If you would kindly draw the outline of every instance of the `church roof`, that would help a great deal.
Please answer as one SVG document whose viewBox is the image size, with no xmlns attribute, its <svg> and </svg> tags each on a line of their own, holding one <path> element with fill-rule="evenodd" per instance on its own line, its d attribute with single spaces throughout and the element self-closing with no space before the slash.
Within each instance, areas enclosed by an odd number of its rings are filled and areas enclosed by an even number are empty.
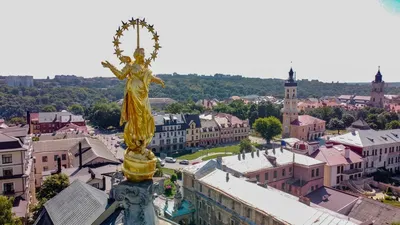
<svg viewBox="0 0 400 225">
<path fill-rule="evenodd" d="M 302 126 L 310 125 L 319 123 L 323 123 L 326 121 L 307 115 L 302 115 L 298 116 L 298 119 L 294 120 L 291 124 L 291 125 Z"/>
</svg>

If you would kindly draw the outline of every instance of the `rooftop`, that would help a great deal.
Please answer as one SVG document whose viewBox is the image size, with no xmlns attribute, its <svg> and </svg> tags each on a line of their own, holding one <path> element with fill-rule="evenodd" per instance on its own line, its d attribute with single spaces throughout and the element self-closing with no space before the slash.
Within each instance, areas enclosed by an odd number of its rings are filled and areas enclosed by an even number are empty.
<svg viewBox="0 0 400 225">
<path fill-rule="evenodd" d="M 42 141 L 37 141 L 33 142 L 33 145 L 34 153 L 48 152 L 61 151 L 66 151 L 70 150 L 73 146 L 77 144 L 84 139 L 82 138 L 73 138 L 69 139 L 52 140 Z"/>
<path fill-rule="evenodd" d="M 170 121 L 171 124 L 174 124 L 173 121 L 174 120 L 176 120 L 176 125 L 177 124 L 181 124 L 185 123 L 185 121 L 184 116 L 181 114 L 162 114 L 158 115 L 154 115 L 155 125 L 158 126 L 162 125 L 166 125 L 165 123 L 166 121 Z"/>
<path fill-rule="evenodd" d="M 400 129 L 386 130 L 381 130 L 377 131 L 370 129 L 372 130 L 358 130 L 337 136 L 330 138 L 331 141 L 347 145 L 358 147 L 364 147 L 380 145 L 387 144 L 394 144 L 400 142 Z"/>
<path fill-rule="evenodd" d="M 312 157 L 316 159 L 328 163 L 326 164 L 330 166 L 341 165 L 345 165 L 362 162 L 364 160 L 361 156 L 354 152 L 349 149 L 349 156 L 348 160 L 345 156 L 345 149 L 346 147 L 342 145 L 335 145 L 331 147 L 324 146 L 320 146 L 319 150 L 312 154 Z"/>
<path fill-rule="evenodd" d="M 341 213 L 342 210 L 350 204 L 354 204 L 358 199 L 358 196 L 354 195 L 351 195 L 341 191 L 335 190 L 335 189 L 323 186 L 305 196 L 305 197 L 309 198 L 312 203 L 328 209 L 336 212 Z"/>
<path fill-rule="evenodd" d="M 226 173 L 220 170 L 216 169 L 198 180 L 208 186 L 210 186 L 218 190 L 234 199 L 244 202 L 253 208 L 281 221 L 290 224 L 310 224 L 314 225 L 325 224 L 329 225 L 338 224 L 359 224 L 359 222 L 348 218 L 331 211 L 320 210 L 306 205 L 298 201 L 296 197 L 290 195 L 270 187 L 264 188 L 233 176 L 230 176 L 228 182 L 226 179 Z M 271 203 L 275 204 L 267 204 L 266 200 Z"/>
<path fill-rule="evenodd" d="M 269 156 L 275 157 L 277 165 L 293 164 L 293 159 L 296 164 L 307 166 L 311 166 L 316 165 L 324 163 L 323 162 L 313 158 L 303 155 L 291 152 L 285 149 L 268 149 L 270 150 L 260 151 L 258 157 L 255 151 L 254 153 L 254 157 L 251 156 L 251 153 L 246 153 L 244 160 L 241 154 L 241 159 L 239 160 L 237 155 L 222 157 L 222 164 L 231 169 L 243 174 L 264 169 L 274 168 L 274 166 L 264 153 L 267 151 Z"/>
<path fill-rule="evenodd" d="M 290 124 L 294 125 L 301 126 L 311 125 L 319 123 L 325 123 L 325 121 L 308 115 L 300 115 L 297 120 L 295 120 Z"/>
<path fill-rule="evenodd" d="M 61 112 L 40 112 L 38 113 L 38 117 L 39 123 L 61 122 L 68 122 L 71 118 L 71 122 L 80 122 L 84 121 L 83 117 L 80 115 L 73 115 L 72 113 L 65 111 Z"/>
</svg>

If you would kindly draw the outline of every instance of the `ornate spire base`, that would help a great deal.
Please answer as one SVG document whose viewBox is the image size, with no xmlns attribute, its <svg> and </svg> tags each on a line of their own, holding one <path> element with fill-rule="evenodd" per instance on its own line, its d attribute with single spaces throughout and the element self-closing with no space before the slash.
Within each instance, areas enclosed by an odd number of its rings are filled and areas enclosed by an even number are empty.
<svg viewBox="0 0 400 225">
<path fill-rule="evenodd" d="M 136 183 L 137 182 L 124 181 L 114 186 L 111 190 L 110 194 L 110 198 L 115 200 L 124 211 L 123 224 L 126 225 L 158 225 L 158 220 L 153 204 L 153 196 L 155 185 L 152 180 L 145 181 Z"/>
</svg>

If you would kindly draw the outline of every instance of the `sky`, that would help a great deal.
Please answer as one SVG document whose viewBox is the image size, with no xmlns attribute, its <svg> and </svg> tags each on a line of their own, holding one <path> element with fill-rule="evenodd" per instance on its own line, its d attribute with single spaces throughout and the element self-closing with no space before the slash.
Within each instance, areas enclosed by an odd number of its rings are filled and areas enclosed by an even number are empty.
<svg viewBox="0 0 400 225">
<path fill-rule="evenodd" d="M 276 1 L 262 0 L 246 1 L 240 0 L 164 1 L 127 1 L 79 0 L 61 1 L 42 0 L 40 1 L 8 1 L 3 3 L 0 9 L 0 75 L 32 75 L 36 78 L 53 77 L 57 74 L 72 74 L 85 77 L 112 77 L 111 72 L 101 66 L 101 61 L 107 60 L 119 67 L 119 62 L 115 56 L 112 41 L 116 30 L 122 21 L 127 21 L 133 17 L 145 18 L 148 23 L 153 24 L 160 37 L 161 48 L 157 60 L 152 63 L 152 71 L 157 74 L 171 73 L 186 74 L 193 73 L 211 75 L 217 73 L 266 78 L 286 78 L 291 65 L 296 72 L 298 79 L 316 79 L 328 82 L 368 82 L 373 79 L 379 65 L 385 82 L 400 82 L 400 40 L 400 11 L 399 0 L 337 0 L 333 1 L 313 0 L 284 0 Z M 136 47 L 136 37 L 134 31 L 127 31 L 121 39 L 123 52 L 131 55 Z M 148 53 L 152 51 L 151 39 L 146 30 L 141 30 L 141 45 Z"/>
</svg>

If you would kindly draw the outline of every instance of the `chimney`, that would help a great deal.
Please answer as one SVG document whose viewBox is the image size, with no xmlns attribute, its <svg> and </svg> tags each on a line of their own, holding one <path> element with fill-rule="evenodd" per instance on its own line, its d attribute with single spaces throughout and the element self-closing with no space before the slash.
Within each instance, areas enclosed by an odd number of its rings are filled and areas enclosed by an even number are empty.
<svg viewBox="0 0 400 225">
<path fill-rule="evenodd" d="M 79 168 L 82 168 L 82 146 L 80 141 L 79 144 Z"/>
<path fill-rule="evenodd" d="M 28 134 L 31 134 L 32 130 L 31 132 L 31 122 L 30 111 L 25 112 L 27 113 L 26 117 L 27 117 L 28 130 Z"/>
<path fill-rule="evenodd" d="M 245 150 L 244 152 L 243 150 L 242 155 L 243 160 L 245 160 Z"/>
<path fill-rule="evenodd" d="M 310 199 L 306 197 L 300 196 L 299 198 L 299 202 L 300 202 L 308 206 L 310 206 Z"/>
<path fill-rule="evenodd" d="M 256 152 L 257 156 L 258 158 L 259 156 L 259 151 L 261 151 L 257 148 Z"/>
<path fill-rule="evenodd" d="M 241 153 L 238 153 L 238 159 L 240 162 L 241 158 Z"/>
<path fill-rule="evenodd" d="M 67 122 L 71 122 L 72 120 L 72 115 L 69 115 L 69 121 Z"/>
<path fill-rule="evenodd" d="M 254 158 L 254 151 L 251 151 L 251 157 Z"/>
<path fill-rule="evenodd" d="M 106 189 L 106 179 L 104 175 L 102 179 L 103 186 L 102 190 L 105 191 Z"/>
<path fill-rule="evenodd" d="M 230 181 L 229 180 L 229 173 L 227 171 L 226 176 L 226 182 Z"/>
<path fill-rule="evenodd" d="M 57 174 L 60 174 L 62 169 L 61 166 L 61 159 L 59 156 L 57 159 Z"/>
<path fill-rule="evenodd" d="M 346 147 L 345 150 L 345 158 L 348 159 L 349 159 L 350 155 L 350 148 Z"/>
</svg>

